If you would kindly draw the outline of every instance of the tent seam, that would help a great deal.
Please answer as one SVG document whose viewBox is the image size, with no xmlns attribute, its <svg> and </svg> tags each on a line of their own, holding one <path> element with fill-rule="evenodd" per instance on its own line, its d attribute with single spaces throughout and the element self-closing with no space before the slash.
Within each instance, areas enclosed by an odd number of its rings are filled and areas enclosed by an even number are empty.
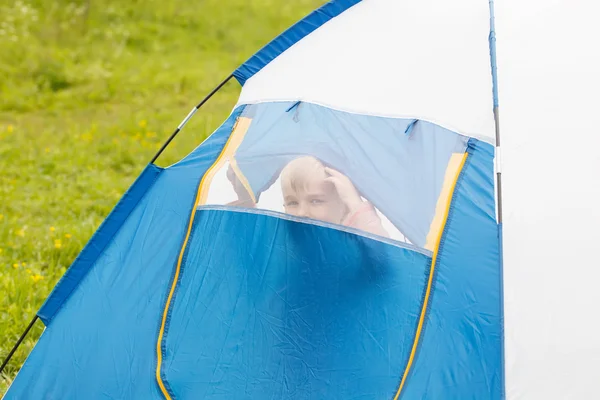
<svg viewBox="0 0 600 400">
<path fill-rule="evenodd" d="M 233 72 L 233 76 L 237 79 L 242 87 L 248 79 L 256 74 L 282 54 L 309 35 L 330 21 L 362 1 L 363 0 L 331 0 L 306 16 L 269 42 L 243 63 Z"/>
<path fill-rule="evenodd" d="M 274 103 L 300 102 L 325 107 L 331 110 L 356 115 L 395 119 L 416 120 L 432 124 L 464 137 L 484 142 L 489 144 L 493 144 L 493 138 L 489 137 L 473 132 L 466 132 L 451 125 L 422 115 L 412 114 L 398 114 L 394 115 L 385 113 L 379 114 L 363 110 L 346 108 L 337 106 L 324 102 L 309 100 L 302 98 L 280 97 L 282 98 L 269 98 L 258 100 L 238 102 L 235 107 L 244 106 L 265 104 Z"/>
<path fill-rule="evenodd" d="M 218 165 L 222 157 L 226 154 L 236 128 L 239 118 L 238 117 L 219 155 L 216 159 L 203 175 L 198 186 L 195 200 L 193 204 L 186 234 L 181 248 L 176 266 L 171 281 L 171 288 L 164 305 L 163 312 L 156 345 L 157 364 L 155 374 L 156 381 L 162 393 L 166 400 L 172 400 L 176 396 L 171 397 L 171 394 L 165 385 L 166 379 L 163 381 L 162 367 L 163 353 L 166 353 L 166 348 L 163 348 L 163 343 L 166 342 L 166 330 L 171 307 L 179 281 L 181 273 L 183 261 L 192 232 L 192 230 L 198 204 L 200 200 L 205 179 L 211 172 L 214 167 Z"/>
<path fill-rule="evenodd" d="M 459 182 L 462 178 L 469 152 L 465 151 L 459 170 L 457 174 L 450 194 L 443 226 L 445 227 L 440 231 L 435 250 L 433 256 L 427 286 L 426 284 L 425 294 L 414 340 L 410 355 L 401 380 L 400 385 L 393 399 L 398 400 L 399 397 L 404 387 L 417 351 L 425 324 L 425 317 L 428 311 L 430 302 L 429 301 L 432 296 L 434 279 L 437 269 L 436 267 L 439 263 L 439 258 L 440 250 L 443 248 L 444 240 L 446 236 L 448 224 L 453 208 L 455 198 L 456 190 L 459 186 Z"/>
</svg>

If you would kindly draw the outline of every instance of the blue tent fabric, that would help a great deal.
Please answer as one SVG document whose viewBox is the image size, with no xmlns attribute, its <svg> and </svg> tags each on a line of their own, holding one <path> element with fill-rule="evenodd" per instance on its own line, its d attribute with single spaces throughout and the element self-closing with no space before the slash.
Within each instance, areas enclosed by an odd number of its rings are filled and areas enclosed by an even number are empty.
<svg viewBox="0 0 600 400">
<path fill-rule="evenodd" d="M 457 184 L 435 271 L 435 280 L 424 332 L 419 342 L 419 349 L 402 397 L 406 399 L 422 398 L 425 392 L 428 399 L 502 399 L 504 387 L 502 349 L 503 321 L 501 295 L 500 250 L 498 244 L 499 230 L 495 214 L 493 158 L 493 146 L 473 139 L 469 143 L 467 160 Z"/>
<path fill-rule="evenodd" d="M 165 352 L 162 372 L 175 398 L 244 399 L 254 398 L 301 399 L 393 398 L 414 337 L 430 266 L 431 258 L 416 251 L 338 230 L 261 214 L 199 208 L 186 252 L 174 303 L 170 310 L 168 332 L 163 341 Z"/>
<path fill-rule="evenodd" d="M 45 325 L 49 324 L 64 302 L 85 276 L 99 256 L 109 244 L 113 237 L 117 233 L 133 210 L 151 187 L 163 170 L 153 164 L 149 164 L 115 207 L 91 239 L 87 245 L 61 279 L 40 309 L 37 314 Z"/>
<path fill-rule="evenodd" d="M 274 59 L 293 45 L 318 28 L 327 22 L 362 0 L 332 0 L 330 1 L 301 20 L 277 37 L 235 70 L 233 74 L 241 85 Z"/>
<path fill-rule="evenodd" d="M 47 326 L 65 301 L 85 276 L 122 226 L 134 209 L 152 186 L 164 169 L 150 163 L 135 181 L 99 228 L 55 287 L 40 309 L 37 314 Z M 214 134 L 194 151 L 176 165 L 175 169 L 190 166 L 196 167 L 197 165 L 206 166 L 207 162 L 216 159 L 229 135 L 237 118 L 246 107 L 240 106 L 232 114 Z"/>
<path fill-rule="evenodd" d="M 342 120 L 346 137 L 373 130 L 383 133 L 380 141 L 393 140 L 417 154 L 428 154 L 445 166 L 448 155 L 465 147 L 469 156 L 458 178 L 432 275 L 432 255 L 428 251 L 297 218 L 288 218 L 264 211 L 200 206 L 193 221 L 162 342 L 161 377 L 172 398 L 252 399 L 259 398 L 305 399 L 326 398 L 393 398 L 408 367 L 411 350 L 416 342 L 417 350 L 401 398 L 461 399 L 503 397 L 502 322 L 499 229 L 494 216 L 493 146 L 471 139 L 466 144 L 459 135 L 411 120 L 383 121 L 341 116 L 323 108 L 282 103 L 260 107 L 240 106 L 210 138 L 177 164 L 164 169 L 149 165 L 104 223 L 38 313 L 48 326 L 4 398 L 8 399 L 41 398 L 79 399 L 112 398 L 164 399 L 156 379 L 158 335 L 166 302 L 192 213 L 200 181 L 221 154 L 239 116 L 255 118 L 238 152 L 248 155 L 266 149 L 284 154 L 294 141 L 279 132 L 292 133 L 307 120 L 312 128 L 306 136 L 320 142 L 321 155 L 335 165 L 335 157 L 326 154 L 334 148 L 328 141 L 333 121 Z M 261 187 L 260 179 L 253 179 L 252 157 L 238 160 L 254 187 Z M 436 168 L 417 168 L 432 179 L 441 179 Z M 417 166 L 419 159 L 401 150 L 397 155 Z M 378 146 L 361 146 L 381 160 Z M 417 336 L 418 320 L 425 309 L 423 331 Z M 433 278 L 430 296 L 425 296 L 428 279 Z M 294 120 L 294 112 L 305 113 Z"/>
<path fill-rule="evenodd" d="M 182 217 L 192 205 L 189 200 L 185 202 L 175 195 L 171 171 L 165 171 L 125 222 L 113 240 L 51 321 L 8 392 L 6 399 L 36 398 L 61 398 L 66 399 L 89 398 L 161 398 L 154 377 L 156 332 L 174 259 L 176 259 L 184 231 L 185 221 Z M 194 177 L 180 177 L 179 184 L 190 187 L 188 195 L 193 195 Z M 186 190 L 181 188 L 180 193 L 186 194 Z"/>
<path fill-rule="evenodd" d="M 85 271 L 59 283 L 51 296 L 61 300 L 61 307 L 44 305 L 39 313 L 50 322 L 6 394 L 5 399 L 59 399 L 129 398 L 158 399 L 163 398 L 155 379 L 156 357 L 156 344 L 158 328 L 174 267 L 181 248 L 199 181 L 221 152 L 243 107 L 239 107 L 220 128 L 187 157 L 175 165 L 165 169 L 153 180 L 147 178 L 155 174 L 156 167 L 150 166 L 111 214 L 112 223 L 121 225 L 104 249 L 95 253 L 96 259 L 87 258 Z M 107 221 L 82 252 L 96 249 L 96 240 L 105 236 L 111 226 Z M 146 192 L 136 204 L 128 204 L 131 193 Z M 118 212 L 126 206 L 130 208 L 129 213 Z M 69 297 L 65 296 L 65 287 L 69 288 Z M 81 268 L 81 264 L 75 264 L 70 268 Z"/>
</svg>

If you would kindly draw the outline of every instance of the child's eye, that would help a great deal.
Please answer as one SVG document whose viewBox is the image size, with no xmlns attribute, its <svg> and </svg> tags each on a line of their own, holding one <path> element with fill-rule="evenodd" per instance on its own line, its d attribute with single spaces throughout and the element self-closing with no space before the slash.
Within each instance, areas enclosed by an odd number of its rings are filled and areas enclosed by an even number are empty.
<svg viewBox="0 0 600 400">
<path fill-rule="evenodd" d="M 298 205 L 298 202 L 296 201 L 289 201 L 284 204 L 288 207 L 293 207 Z"/>
<path fill-rule="evenodd" d="M 324 203 L 324 201 L 320 199 L 312 199 L 311 202 L 311 204 L 320 204 Z"/>
</svg>

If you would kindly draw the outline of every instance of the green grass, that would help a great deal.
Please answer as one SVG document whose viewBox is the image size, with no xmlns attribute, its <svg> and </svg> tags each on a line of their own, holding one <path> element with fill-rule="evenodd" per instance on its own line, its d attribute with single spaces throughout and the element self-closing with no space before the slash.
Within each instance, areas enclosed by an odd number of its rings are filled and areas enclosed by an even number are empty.
<svg viewBox="0 0 600 400">
<path fill-rule="evenodd" d="M 168 0 L 130 0 L 24 1 L 0 0 L 0 360 L 3 360 L 53 287 L 102 221 L 159 147 L 190 109 L 219 82 L 275 35 L 321 4 L 325 0 Z M 236 101 L 240 87 L 234 82 L 229 84 L 203 108 L 160 158 L 158 165 L 169 165 L 189 152 L 226 118 Z M 4 393 L 41 333 L 43 324 L 38 323 L 16 354 L 0 379 L 0 394 Z"/>
</svg>

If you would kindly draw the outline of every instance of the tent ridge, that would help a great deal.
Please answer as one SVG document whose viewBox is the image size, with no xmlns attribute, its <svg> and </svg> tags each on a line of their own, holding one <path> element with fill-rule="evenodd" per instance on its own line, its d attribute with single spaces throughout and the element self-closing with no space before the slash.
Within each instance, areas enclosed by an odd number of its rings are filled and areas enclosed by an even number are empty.
<svg viewBox="0 0 600 400">
<path fill-rule="evenodd" d="M 314 11 L 278 36 L 266 45 L 239 67 L 235 70 L 233 74 L 241 85 L 243 86 L 247 80 L 296 43 L 332 19 L 336 17 L 351 7 L 363 0 L 331 0 L 320 8 Z"/>
</svg>

